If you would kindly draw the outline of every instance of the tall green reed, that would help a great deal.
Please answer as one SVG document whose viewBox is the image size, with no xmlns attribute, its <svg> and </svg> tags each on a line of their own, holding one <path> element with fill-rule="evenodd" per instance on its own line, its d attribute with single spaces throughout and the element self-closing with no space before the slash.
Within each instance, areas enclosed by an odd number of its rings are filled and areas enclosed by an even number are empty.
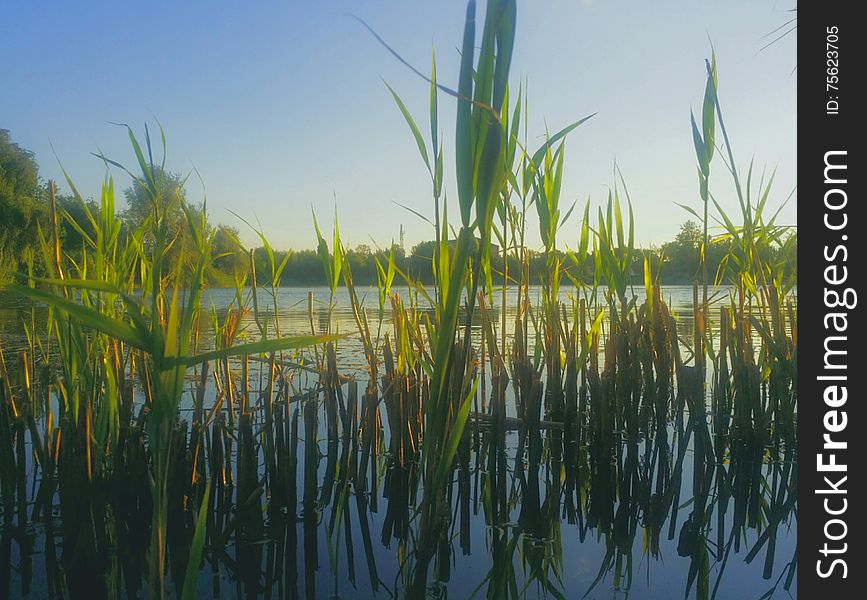
<svg viewBox="0 0 867 600">
<path fill-rule="evenodd" d="M 31 279 L 31 285 L 9 284 L 5 288 L 50 307 L 56 319 L 54 329 L 65 376 L 60 391 L 64 408 L 85 431 L 85 456 L 88 475 L 92 475 L 94 464 L 110 447 L 110 438 L 95 456 L 91 441 L 115 437 L 119 420 L 118 381 L 124 376 L 127 357 L 138 356 L 147 390 L 146 417 L 149 458 L 149 484 L 153 505 L 149 567 L 149 594 L 156 599 L 165 595 L 167 490 L 171 457 L 177 434 L 175 427 L 188 369 L 208 361 L 303 347 L 325 340 L 317 336 L 272 338 L 196 353 L 193 346 L 200 317 L 205 274 L 212 261 L 213 232 L 208 229 L 205 210 L 198 214 L 190 210 L 180 195 L 162 199 L 149 134 L 144 149 L 128 126 L 128 134 L 140 171 L 138 176 L 113 160 L 102 157 L 106 163 L 122 169 L 146 188 L 154 213 L 139 227 L 120 241 L 120 224 L 114 213 L 114 187 L 111 178 L 103 188 L 100 221 L 89 215 L 97 239 L 84 236 L 90 249 L 72 270 L 75 277 L 65 276 L 57 260 L 51 278 Z M 178 239 L 171 236 L 162 206 L 180 205 L 193 249 L 188 259 L 169 264 L 166 253 Z M 102 360 L 92 362 L 91 357 L 97 348 Z M 88 366 L 92 364 L 100 365 L 95 373 Z"/>
</svg>

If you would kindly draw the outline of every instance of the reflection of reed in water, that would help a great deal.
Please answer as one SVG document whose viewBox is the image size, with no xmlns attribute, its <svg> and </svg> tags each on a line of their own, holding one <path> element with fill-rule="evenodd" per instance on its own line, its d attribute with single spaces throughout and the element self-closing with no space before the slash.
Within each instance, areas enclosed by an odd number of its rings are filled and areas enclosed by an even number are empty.
<svg viewBox="0 0 867 600">
<path fill-rule="evenodd" d="M 719 341 L 708 364 L 713 379 L 706 413 L 699 367 L 682 363 L 683 345 L 657 288 L 648 323 L 629 316 L 606 332 L 590 330 L 581 303 L 576 308 L 573 331 L 562 349 L 563 363 L 536 363 L 524 349 L 521 320 L 509 358 L 499 354 L 491 320 L 483 319 L 477 362 L 485 351 L 485 385 L 478 388 L 470 424 L 460 439 L 444 496 L 452 525 L 437 542 L 432 579 L 445 586 L 453 577 L 458 556 L 490 552 L 490 572 L 477 578 L 478 592 L 492 598 L 514 596 L 534 585 L 556 596 L 575 592 L 564 584 L 564 538 L 572 530 L 585 543 L 598 536 L 606 549 L 590 589 L 609 579 L 617 590 L 635 586 L 636 538 L 641 535 L 648 568 L 662 558 L 665 539 L 689 565 L 684 586 L 704 598 L 723 588 L 726 566 L 739 554 L 749 563 L 763 553 L 762 577 L 788 587 L 794 578 L 794 557 L 780 572 L 776 555 L 780 527 L 790 522 L 796 507 L 791 357 L 773 353 L 770 378 L 760 378 L 749 318 L 734 307 L 721 310 Z M 402 595 L 411 580 L 418 503 L 423 485 L 418 473 L 427 377 L 400 331 L 385 338 L 379 387 L 366 389 L 359 404 L 358 383 L 339 376 L 333 346 L 325 346 L 318 385 L 307 393 L 292 394 L 294 370 L 270 359 L 245 367 L 218 361 L 214 373 L 203 367 L 194 380 L 192 426 L 177 422 L 169 482 L 168 557 L 173 586 L 182 585 L 194 522 L 185 504 L 199 500 L 207 479 L 214 487 L 207 520 L 206 556 L 215 595 L 221 593 L 227 575 L 237 581 L 245 596 L 317 597 L 346 585 Z M 32 582 L 34 542 L 41 540 L 48 586 L 56 592 L 100 588 L 109 594 L 114 580 L 132 596 L 139 590 L 148 541 L 149 506 L 142 432 L 135 425 L 122 429 L 114 474 L 87 481 L 87 456 L 60 453 L 55 459 L 80 468 L 54 471 L 55 455 L 39 448 L 46 469 L 29 510 L 17 500 L 26 496 L 27 421 L 49 421 L 51 412 L 37 411 L 24 420 L 10 419 L 7 401 L 3 424 L 16 442 L 5 453 L 19 475 L 5 482 L 2 553 L 11 559 L 13 544 L 18 557 L 16 577 L 24 594 Z M 62 506 L 64 517 L 56 530 L 49 498 L 55 485 L 80 503 Z M 398 558 L 398 579 L 392 583 L 380 580 L 386 548 Z M 473 546 L 475 519 L 485 520 L 484 546 Z M 544 391 L 560 367 L 559 399 Z M 8 559 L 0 569 L 0 581 L 8 590 L 12 580 Z M 321 576 L 323 548 L 327 548 L 331 585 Z M 587 339 L 588 360 L 579 362 L 582 348 L 567 341 Z M 358 577 L 357 550 L 364 552 L 365 582 Z M 24 394 L 6 376 L 3 394 Z M 508 387 L 513 386 L 515 416 L 509 416 Z M 28 523 L 41 523 L 42 535 L 35 538 Z M 114 494 L 99 493 L 111 476 Z M 598 346 L 604 346 L 604 361 L 595 359 Z M 788 340 L 781 323 L 776 340 Z M 755 531 L 750 547 L 742 544 Z"/>
<path fill-rule="evenodd" d="M 282 268 L 263 236 L 271 273 L 258 273 L 252 260 L 248 309 L 241 280 L 226 311 L 207 314 L 200 293 L 214 254 L 206 225 L 179 200 L 195 244 L 188 265 L 167 265 L 168 230 L 159 216 L 122 238 L 114 210 L 113 185 L 107 182 L 97 216 L 84 206 L 96 235 L 76 265 L 61 256 L 57 210 L 43 261 L 55 279 L 4 286 L 49 308 L 45 336 L 31 325 L 27 343 L 10 354 L 12 375 L 0 352 L 0 596 L 32 588 L 35 558 L 44 561 L 48 596 L 105 597 L 193 593 L 210 566 L 211 594 L 289 598 L 364 593 L 412 598 L 466 591 L 467 579 L 489 598 L 590 593 L 609 577 L 615 590 L 634 590 L 639 532 L 648 571 L 673 547 L 684 569 L 686 596 L 715 597 L 734 554 L 749 563 L 764 551 L 763 578 L 774 577 L 779 535 L 795 514 L 796 374 L 797 321 L 793 306 L 791 269 L 771 256 L 787 256 L 794 239 L 762 215 L 771 183 L 742 188 L 719 111 L 715 70 L 709 65 L 701 132 L 695 131 L 707 228 L 707 180 L 718 120 L 742 212 L 740 226 L 723 214 L 727 255 L 718 277 L 732 285 L 721 307 L 710 306 L 706 264 L 684 319 L 677 321 L 666 303 L 651 256 L 636 249 L 630 197 L 622 173 L 595 216 L 586 202 L 575 251 L 559 252 L 555 238 L 572 210 L 560 206 L 565 136 L 587 119 L 568 124 L 533 152 L 519 121 L 528 111 L 522 88 L 509 95 L 508 77 L 515 32 L 514 2 L 491 1 L 477 45 L 474 1 L 468 5 L 457 98 L 456 168 L 460 222 L 451 230 L 443 195 L 442 144 L 426 142 L 395 93 L 431 175 L 435 213 L 434 285 L 428 288 L 404 273 L 406 292 L 397 293 L 394 255 L 376 257 L 378 312 L 358 297 L 336 223 L 330 247 L 313 218 L 329 293 L 327 309 L 308 294 L 304 336 L 283 338 L 277 290 Z M 535 209 L 546 262 L 537 297 L 531 301 L 527 217 Z M 570 578 L 576 534 L 589 550 L 595 537 L 604 551 L 595 574 Z M 497 312 L 491 253 L 501 251 L 514 297 L 503 286 Z M 153 163 L 130 133 L 145 185 L 158 202 Z M 365 363 L 340 373 L 338 355 L 342 343 L 355 343 Z M 438 137 L 436 72 L 432 69 L 431 136 Z M 772 585 L 790 589 L 795 573 L 794 556 Z M 369 581 L 356 576 L 356 541 L 360 535 Z M 484 575 L 467 566 L 490 550 L 491 563 Z M 213 350 L 199 351 L 200 333 L 209 323 Z M 357 336 L 336 340 L 350 317 Z M 347 301 L 337 314 L 335 298 L 342 283 Z M 720 307 L 718 332 L 709 316 Z M 259 306 L 269 293 L 274 307 Z M 259 341 L 240 344 L 242 333 Z"/>
</svg>

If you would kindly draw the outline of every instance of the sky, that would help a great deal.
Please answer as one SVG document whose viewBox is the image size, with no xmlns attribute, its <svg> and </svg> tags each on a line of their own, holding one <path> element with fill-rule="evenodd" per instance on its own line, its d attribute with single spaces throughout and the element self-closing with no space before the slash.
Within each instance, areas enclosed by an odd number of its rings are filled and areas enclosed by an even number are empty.
<svg viewBox="0 0 867 600">
<path fill-rule="evenodd" d="M 458 0 L 207 1 L 66 1 L 2 0 L 0 10 L 0 124 L 19 145 L 35 153 L 43 178 L 63 181 L 61 164 L 84 196 L 97 197 L 108 172 L 94 151 L 132 167 L 135 159 L 124 130 L 113 123 L 129 123 L 138 134 L 163 126 L 167 137 L 167 168 L 191 176 L 187 198 L 206 202 L 212 220 L 239 227 L 243 243 L 258 246 L 256 234 L 233 213 L 261 226 L 274 248 L 311 248 L 316 245 L 311 212 L 315 208 L 321 225 L 330 223 L 336 203 L 342 236 L 348 245 L 388 246 L 404 226 L 406 248 L 433 236 L 431 226 L 396 203 L 433 217 L 430 180 L 411 135 L 384 82 L 397 91 L 426 133 L 429 85 L 396 60 L 349 13 L 362 17 L 409 62 L 427 73 L 435 50 L 439 82 L 455 88 L 466 2 Z M 567 137 L 561 205 L 605 202 L 614 180 L 614 161 L 623 173 L 634 206 L 636 242 L 645 247 L 671 240 L 689 215 L 675 203 L 699 206 L 698 180 L 690 126 L 690 109 L 700 112 L 705 82 L 705 60 L 714 46 L 718 64 L 720 101 L 739 169 L 777 170 L 769 204 L 776 209 L 794 191 L 796 179 L 796 58 L 794 33 L 767 48 L 768 34 L 790 19 L 794 0 L 544 0 L 518 0 L 518 22 L 510 85 L 527 85 L 530 147 L 543 143 L 545 134 L 592 113 L 598 113 Z M 454 99 L 441 94 L 439 124 L 444 142 L 446 195 L 454 199 Z M 711 166 L 711 190 L 727 212 L 738 209 L 732 179 L 717 154 Z M 578 210 L 558 234 L 561 245 L 577 246 Z M 778 217 L 781 224 L 796 223 L 796 194 Z M 129 177 L 114 169 L 117 189 L 130 185 Z M 532 219 L 530 244 L 539 245 L 536 221 Z"/>
</svg>

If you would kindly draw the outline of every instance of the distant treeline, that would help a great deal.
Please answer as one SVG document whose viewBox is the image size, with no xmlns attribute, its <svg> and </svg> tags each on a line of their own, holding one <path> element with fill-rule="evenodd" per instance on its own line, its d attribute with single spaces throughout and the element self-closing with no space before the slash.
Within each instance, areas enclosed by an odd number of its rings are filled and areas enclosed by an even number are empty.
<svg viewBox="0 0 867 600">
<path fill-rule="evenodd" d="M 38 165 L 32 153 L 12 142 L 8 131 L 0 129 L 0 280 L 8 279 L 14 272 L 43 272 L 40 233 L 50 235 L 51 212 L 49 185 L 39 177 Z M 121 212 L 124 231 L 131 230 L 158 209 L 176 238 L 170 252 L 174 261 L 183 261 L 191 246 L 184 228 L 180 199 L 184 199 L 184 176 L 157 168 L 161 204 L 155 208 L 138 182 L 123 191 L 127 207 Z M 653 273 L 664 284 L 685 284 L 701 278 L 700 261 L 703 232 L 692 220 L 683 223 L 673 241 L 636 253 L 633 272 L 636 283 L 643 281 L 643 257 L 649 258 Z M 249 278 L 252 258 L 261 282 L 262 274 L 271 273 L 269 251 L 262 246 L 250 252 L 241 246 L 237 227 L 213 223 L 210 233 L 215 236 L 213 266 L 207 275 L 210 285 L 230 287 Z M 377 279 L 376 260 L 386 267 L 391 255 L 398 270 L 426 283 L 433 283 L 432 260 L 436 243 L 428 241 L 415 245 L 408 253 L 401 247 L 378 249 L 363 245 L 345 251 L 355 282 L 360 285 L 376 284 Z M 62 249 L 74 260 L 94 231 L 91 220 L 99 218 L 98 202 L 68 193 L 57 193 L 56 200 L 60 214 L 60 233 Z M 316 250 L 291 250 L 279 280 L 281 286 L 311 286 L 326 285 L 324 270 Z M 728 243 L 723 237 L 709 243 L 706 254 L 709 281 L 713 281 L 719 269 L 727 267 Z M 492 256 L 495 283 L 500 283 L 507 271 L 511 279 L 520 271 L 520 260 L 510 254 L 506 271 L 502 252 L 496 251 Z M 766 251 L 778 254 L 762 258 L 785 265 L 791 275 L 796 271 L 796 243 Z M 546 256 L 541 252 L 527 250 L 531 281 L 542 280 L 546 267 Z M 574 277 L 579 271 L 572 256 L 558 251 L 563 271 Z M 275 263 L 281 264 L 287 251 L 273 250 Z M 592 273 L 594 261 L 591 253 L 583 270 L 585 274 Z M 190 210 L 201 211 L 202 206 L 186 203 Z"/>
<path fill-rule="evenodd" d="M 666 284 L 688 284 L 702 278 L 700 263 L 702 232 L 697 224 L 691 220 L 683 223 L 675 239 L 662 245 L 637 252 L 634 259 L 633 274 L 635 283 L 642 283 L 644 274 L 643 258 L 648 256 L 654 276 L 659 275 L 660 282 Z M 399 271 L 427 284 L 433 283 L 432 258 L 436 249 L 433 240 L 416 244 L 408 254 L 398 246 L 388 249 L 375 249 L 362 245 L 346 252 L 355 282 L 359 284 L 375 284 L 377 280 L 376 260 L 386 269 L 391 254 Z M 281 277 L 281 284 L 285 286 L 310 286 L 327 285 L 322 264 L 315 250 L 292 251 Z M 724 239 L 709 243 L 706 253 L 709 281 L 713 282 L 718 273 L 723 274 L 723 270 L 736 265 L 727 265 L 728 245 Z M 505 262 L 501 252 L 491 256 L 495 283 L 501 283 L 505 272 L 513 282 L 519 274 L 520 262 L 516 256 L 508 256 L 508 270 L 504 269 Z M 546 268 L 546 256 L 541 251 L 528 250 L 528 263 L 531 281 L 543 281 Z M 787 265 L 790 275 L 794 275 L 796 267 L 795 243 L 784 249 L 773 249 L 774 256 L 763 257 L 773 262 Z M 561 265 L 567 276 L 577 277 L 579 270 L 574 257 L 558 251 Z M 269 273 L 269 258 L 264 248 L 257 248 L 254 252 L 257 273 Z M 584 267 L 585 279 L 592 280 L 594 259 L 591 253 Z M 286 253 L 275 251 L 276 262 L 282 261 Z"/>
</svg>

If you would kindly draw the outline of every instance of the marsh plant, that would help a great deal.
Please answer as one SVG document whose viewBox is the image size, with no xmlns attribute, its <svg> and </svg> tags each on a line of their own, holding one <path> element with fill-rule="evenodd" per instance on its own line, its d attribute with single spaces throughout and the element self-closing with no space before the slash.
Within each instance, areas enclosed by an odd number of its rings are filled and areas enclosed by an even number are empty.
<svg viewBox="0 0 867 600">
<path fill-rule="evenodd" d="M 205 305 L 208 270 L 222 257 L 206 214 L 158 183 L 166 162 L 155 162 L 147 128 L 143 145 L 127 127 L 136 171 L 100 154 L 106 166 L 127 173 L 150 202 L 152 211 L 136 228 L 124 227 L 116 214 L 114 181 L 106 179 L 98 206 L 84 202 L 67 176 L 84 220 L 57 204 L 51 183 L 51 228 L 39 232 L 44 277 L 33 267 L 3 288 L 33 302 L 22 323 L 27 342 L 14 358 L 0 354 L 0 464 L 4 552 L 11 534 L 25 540 L 28 522 L 43 523 L 48 592 L 51 597 L 137 597 L 143 588 L 151 598 L 197 596 L 203 566 L 211 565 L 213 596 L 223 594 L 219 568 L 227 568 L 248 596 L 317 597 L 321 523 L 335 598 L 346 579 L 357 593 L 417 598 L 446 592 L 457 552 L 472 553 L 471 516 L 482 518 L 491 567 L 473 581 L 475 598 L 587 595 L 608 577 L 617 591 L 632 588 L 638 532 L 648 572 L 666 537 L 688 564 L 684 589 L 699 599 L 717 597 L 730 556 L 755 533 L 746 562 L 766 548 L 763 578 L 774 575 L 777 532 L 792 524 L 796 510 L 794 450 L 797 437 L 795 269 L 786 259 L 797 238 L 768 211 L 774 176 L 741 175 L 723 119 L 715 57 L 708 61 L 700 123 L 691 119 L 698 176 L 697 208 L 684 206 L 701 224 L 700 260 L 688 313 L 674 314 L 659 278 L 664 257 L 636 247 L 633 199 L 618 165 L 604 203 L 569 204 L 562 196 L 566 147 L 593 115 L 581 117 L 529 148 L 527 91 L 508 86 L 518 16 L 515 0 L 489 0 L 480 25 L 473 0 L 467 6 L 456 88 L 442 85 L 433 59 L 429 77 L 415 71 L 429 87 L 428 138 L 396 90 L 388 88 L 429 172 L 432 189 L 432 285 L 399 268 L 393 249 L 375 255 L 376 289 L 358 289 L 335 215 L 330 241 L 313 216 L 328 299 L 324 321 L 314 319 L 315 296 L 309 292 L 306 335 L 285 336 L 279 288 L 291 256 L 280 257 L 257 226 L 266 261 L 233 245 L 248 268 L 238 273 L 230 307 Z M 586 590 L 567 588 L 566 526 L 575 526 L 581 543 L 590 532 L 604 548 L 602 563 Z M 447 199 L 438 103 L 455 102 L 454 154 L 456 199 Z M 726 215 L 710 184 L 720 162 L 731 177 L 741 214 Z M 384 569 L 373 548 L 374 515 L 385 547 L 396 541 L 396 569 Z M 536 220 L 546 268 L 531 275 L 527 235 Z M 348 335 L 359 340 L 365 368 L 351 371 L 339 363 Z M 64 223 L 80 234 L 84 249 L 74 256 L 61 250 L 59 230 Z M 792 586 L 796 562 L 793 555 L 767 594 Z M 358 587 L 355 567 L 356 548 L 363 548 L 370 589 Z M 337 330 L 338 297 L 344 297 L 355 331 Z M 713 244 L 727 252 L 713 274 L 705 257 Z M 170 208 L 180 208 L 182 230 L 168 226 Z M 560 239 L 577 239 L 577 248 L 563 248 Z"/>
</svg>

